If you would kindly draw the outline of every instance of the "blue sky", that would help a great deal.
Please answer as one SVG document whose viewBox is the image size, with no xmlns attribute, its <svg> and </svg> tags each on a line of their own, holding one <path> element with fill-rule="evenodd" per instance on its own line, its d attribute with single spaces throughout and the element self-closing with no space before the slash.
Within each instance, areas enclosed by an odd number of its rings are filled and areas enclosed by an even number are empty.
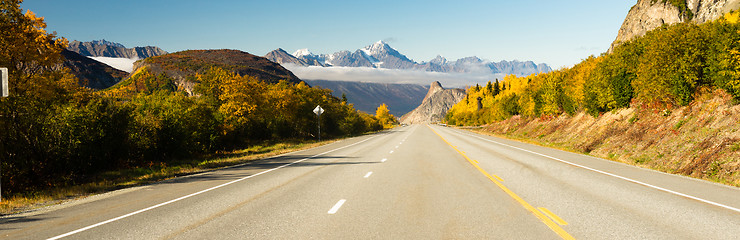
<svg viewBox="0 0 740 240">
<path fill-rule="evenodd" d="M 278 47 L 290 52 L 303 47 L 315 53 L 331 53 L 341 50 L 355 50 L 383 39 L 400 52 L 418 62 L 427 61 L 439 54 L 450 60 L 471 56 L 495 61 L 504 60 L 532 60 L 538 63 L 544 62 L 555 68 L 572 65 L 592 54 L 597 55 L 607 50 L 629 9 L 636 1 L 605 0 L 539 1 L 532 0 L 446 1 L 383 1 L 299 1 L 277 0 L 260 1 L 186 0 L 137 0 L 119 1 L 97 0 L 27 0 L 20 6 L 46 18 L 47 29 L 71 40 L 87 41 L 101 39 L 122 43 L 128 47 L 154 45 L 170 52 L 191 49 L 237 49 L 261 56 Z"/>
</svg>

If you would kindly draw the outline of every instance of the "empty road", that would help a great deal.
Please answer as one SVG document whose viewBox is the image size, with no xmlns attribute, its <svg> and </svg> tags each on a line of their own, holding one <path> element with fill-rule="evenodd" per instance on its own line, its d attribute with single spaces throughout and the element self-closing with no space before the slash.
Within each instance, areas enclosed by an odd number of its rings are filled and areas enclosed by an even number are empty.
<svg viewBox="0 0 740 240">
<path fill-rule="evenodd" d="M 9 239 L 734 239 L 740 237 L 740 189 L 698 180 L 651 171 L 592 157 L 472 133 L 467 131 L 433 125 L 413 125 L 369 135 L 352 138 L 323 146 L 229 168 L 99 195 L 37 212 L 0 218 L 0 238 Z"/>
</svg>

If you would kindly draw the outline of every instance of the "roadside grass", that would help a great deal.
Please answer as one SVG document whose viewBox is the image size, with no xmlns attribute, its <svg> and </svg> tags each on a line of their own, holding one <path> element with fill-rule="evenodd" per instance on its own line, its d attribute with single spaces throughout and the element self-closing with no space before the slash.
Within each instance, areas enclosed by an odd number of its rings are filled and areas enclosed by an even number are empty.
<svg viewBox="0 0 740 240">
<path fill-rule="evenodd" d="M 311 148 L 332 143 L 339 139 L 335 139 L 321 142 L 300 140 L 268 141 L 242 149 L 225 152 L 221 152 L 196 158 L 179 160 L 165 164 L 150 163 L 149 166 L 105 172 L 94 177 L 87 183 L 77 185 L 52 188 L 45 190 L 23 193 L 8 197 L 4 196 L 0 205 L 0 215 L 5 215 L 26 212 L 72 200 L 110 191 L 124 188 L 148 184 L 176 177 L 209 171 L 295 151 Z"/>
<path fill-rule="evenodd" d="M 480 133 L 597 157 L 659 171 L 722 183 L 731 186 L 740 187 L 740 127 L 737 123 L 740 118 L 740 105 L 735 105 L 730 96 L 719 90 L 708 94 L 701 95 L 698 101 L 689 106 L 679 107 L 670 110 L 646 108 L 639 105 L 593 117 L 583 113 L 572 115 L 565 114 L 551 119 L 531 118 L 516 116 L 506 120 L 483 126 L 475 131 Z"/>
</svg>

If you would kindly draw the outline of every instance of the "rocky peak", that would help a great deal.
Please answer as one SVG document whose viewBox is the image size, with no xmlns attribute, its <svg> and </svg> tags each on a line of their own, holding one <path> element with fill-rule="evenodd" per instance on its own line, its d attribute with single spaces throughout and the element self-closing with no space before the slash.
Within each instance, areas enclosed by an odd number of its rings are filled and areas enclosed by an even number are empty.
<svg viewBox="0 0 740 240">
<path fill-rule="evenodd" d="M 301 59 L 295 57 L 287 52 L 281 48 L 272 51 L 265 55 L 264 57 L 268 59 L 273 62 L 280 64 L 293 64 L 303 66 L 308 66 L 309 64 L 305 61 Z"/>
<path fill-rule="evenodd" d="M 428 92 L 425 97 L 425 99 L 429 97 L 435 93 L 441 91 L 445 90 L 442 86 L 440 82 L 438 81 L 434 81 L 436 82 L 432 82 Z"/>
<path fill-rule="evenodd" d="M 441 56 L 442 55 L 437 55 L 435 58 L 429 61 L 430 63 L 440 65 L 445 65 L 447 63 L 447 59 Z"/>
<path fill-rule="evenodd" d="M 378 54 L 387 53 L 393 50 L 390 46 L 381 40 L 371 45 L 367 46 L 364 48 L 363 49 L 373 54 Z"/>
<path fill-rule="evenodd" d="M 104 39 L 100 39 L 102 40 L 95 40 L 91 41 L 92 44 L 109 46 L 125 48 L 125 46 L 119 43 L 107 41 Z M 75 40 L 75 41 L 72 42 L 76 42 L 80 43 L 80 42 Z"/>
<path fill-rule="evenodd" d="M 740 6 L 740 0 L 685 0 L 685 6 L 676 6 L 669 1 L 665 0 L 639 0 L 629 11 L 621 27 L 615 40 L 611 45 L 608 52 L 612 51 L 614 47 L 633 38 L 642 36 L 647 32 L 666 24 L 672 24 L 690 21 L 699 24 L 717 19 L 729 11 L 738 9 Z"/>
<path fill-rule="evenodd" d="M 295 51 L 292 55 L 298 58 L 305 56 L 311 57 L 315 55 L 314 54 L 306 48 L 302 49 L 299 49 Z"/>
<path fill-rule="evenodd" d="M 152 46 L 128 48 L 121 44 L 104 40 L 97 40 L 89 42 L 81 42 L 76 40 L 71 42 L 67 48 L 69 50 L 84 56 L 95 57 L 129 58 L 130 59 L 140 59 L 167 54 L 168 53 L 158 47 Z"/>
<path fill-rule="evenodd" d="M 444 118 L 448 110 L 454 105 L 463 99 L 464 99 L 466 94 L 464 90 L 460 89 L 444 89 L 439 82 L 436 81 L 432 83 L 428 92 L 418 107 L 401 118 L 401 122 L 407 124 L 430 123 L 439 122 Z"/>
<path fill-rule="evenodd" d="M 378 60 L 384 62 L 405 62 L 408 64 L 413 64 L 414 62 L 406 57 L 406 56 L 400 53 L 381 40 L 373 44 L 374 45 L 367 46 L 361 50 L 368 55 L 373 57 Z"/>
</svg>

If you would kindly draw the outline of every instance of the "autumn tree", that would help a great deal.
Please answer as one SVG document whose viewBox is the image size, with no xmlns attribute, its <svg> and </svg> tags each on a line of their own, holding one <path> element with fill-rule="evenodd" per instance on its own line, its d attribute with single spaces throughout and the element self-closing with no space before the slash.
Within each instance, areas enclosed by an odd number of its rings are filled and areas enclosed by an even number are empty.
<svg viewBox="0 0 740 240">
<path fill-rule="evenodd" d="M 394 125 L 398 123 L 396 117 L 389 113 L 389 111 L 388 106 L 384 103 L 383 103 L 376 109 L 376 113 L 375 117 L 380 121 L 384 128 L 390 128 Z"/>
</svg>

